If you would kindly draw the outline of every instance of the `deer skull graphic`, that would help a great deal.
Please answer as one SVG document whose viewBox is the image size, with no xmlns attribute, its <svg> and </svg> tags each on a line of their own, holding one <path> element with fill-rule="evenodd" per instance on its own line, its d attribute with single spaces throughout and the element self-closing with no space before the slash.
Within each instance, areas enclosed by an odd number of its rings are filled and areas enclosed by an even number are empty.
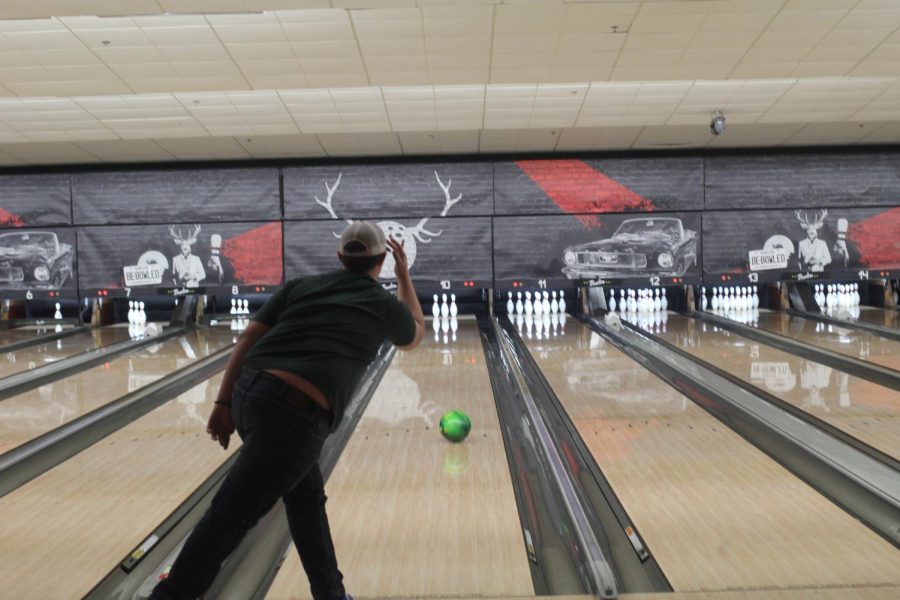
<svg viewBox="0 0 900 600">
<path fill-rule="evenodd" d="M 381 221 L 376 224 L 384 231 L 385 236 L 403 242 L 410 269 L 413 267 L 417 253 L 417 241 L 426 244 L 442 234 L 442 230 L 434 231 L 427 230 L 425 226 L 430 217 L 426 217 L 420 220 L 415 227 L 407 226 L 395 221 Z M 445 196 L 445 204 L 440 216 L 444 217 L 448 212 L 461 198 L 462 194 L 451 198 L 449 189 L 452 184 L 452 179 L 448 179 L 447 185 L 443 184 L 437 172 L 434 171 L 435 177 Z M 315 197 L 316 202 L 327 209 L 333 219 L 339 219 L 332 206 L 333 195 L 341 181 L 342 173 L 339 173 L 337 180 L 330 186 L 326 181 L 327 200 L 323 201 Z M 388 253 L 381 271 L 381 279 L 394 279 L 394 261 L 392 255 Z M 335 237 L 340 238 L 340 233 L 334 233 Z M 347 219 L 348 224 L 354 221 Z"/>
</svg>

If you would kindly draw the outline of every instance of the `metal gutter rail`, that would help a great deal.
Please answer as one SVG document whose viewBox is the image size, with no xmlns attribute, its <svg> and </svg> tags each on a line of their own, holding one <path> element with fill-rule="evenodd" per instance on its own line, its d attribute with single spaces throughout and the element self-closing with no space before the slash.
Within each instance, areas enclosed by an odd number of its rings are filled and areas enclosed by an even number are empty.
<svg viewBox="0 0 900 600">
<path fill-rule="evenodd" d="M 134 340 L 125 340 L 112 344 L 91 349 L 67 358 L 33 369 L 14 374 L 4 378 L 0 379 L 0 401 L 9 398 L 29 390 L 63 378 L 77 372 L 107 361 L 114 357 L 145 346 L 158 343 L 185 333 L 185 328 L 171 328 L 157 335 L 145 337 Z"/>
<path fill-rule="evenodd" d="M 508 369 L 517 384 L 524 407 L 534 428 L 534 432 L 549 464 L 551 474 L 563 498 L 564 505 L 574 525 L 574 532 L 585 555 L 585 559 L 594 593 L 603 598 L 617 598 L 617 581 L 612 568 L 595 535 L 588 516 L 578 497 L 576 490 L 552 437 L 536 405 L 522 374 L 522 366 L 512 348 L 512 343 L 497 322 L 493 319 L 493 327 Z"/>
<path fill-rule="evenodd" d="M 820 429 L 796 415 L 782 409 L 693 360 L 680 355 L 637 328 L 623 322 L 618 326 L 609 325 L 594 317 L 580 317 L 581 321 L 611 341 L 619 348 L 645 365 L 739 434 L 864 523 L 896 547 L 900 548 L 900 473 L 886 464 Z"/>
<path fill-rule="evenodd" d="M 744 325 L 733 320 L 705 312 L 701 311 L 685 315 L 696 319 L 705 321 L 738 334 L 742 336 L 789 353 L 795 354 L 870 381 L 900 392 L 900 372 L 847 355 L 842 354 L 795 340 L 786 336 Z"/>
<path fill-rule="evenodd" d="M 233 346 L 228 346 L 207 357 L 101 407 L 40 436 L 0 456 L 0 498 L 85 449 L 127 424 L 135 420 L 213 375 L 225 367 Z"/>
</svg>

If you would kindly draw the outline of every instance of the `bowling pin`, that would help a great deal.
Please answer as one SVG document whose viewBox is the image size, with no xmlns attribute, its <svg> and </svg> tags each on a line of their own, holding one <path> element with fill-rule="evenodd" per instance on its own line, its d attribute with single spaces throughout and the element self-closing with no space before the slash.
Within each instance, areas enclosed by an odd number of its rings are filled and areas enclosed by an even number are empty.
<svg viewBox="0 0 900 600">
<path fill-rule="evenodd" d="M 533 305 L 533 312 L 536 317 L 541 315 L 543 312 L 543 308 L 541 296 L 541 292 L 536 290 L 535 297 Z"/>
<path fill-rule="evenodd" d="M 701 289 L 701 310 L 707 310 L 707 306 L 706 289 L 707 288 L 703 287 Z"/>
<path fill-rule="evenodd" d="M 549 298 L 549 292 L 545 290 L 543 292 L 543 312 L 545 315 L 549 315 L 551 310 L 551 306 Z"/>
<path fill-rule="evenodd" d="M 516 314 L 518 315 L 522 315 L 524 310 L 522 300 L 522 294 L 521 292 L 517 292 L 517 299 L 515 309 L 516 307 Z"/>
<path fill-rule="evenodd" d="M 452 317 L 456 317 L 458 313 L 458 308 L 456 304 L 456 298 L 455 294 L 451 294 L 451 302 L 449 310 L 450 310 L 450 314 Z"/>
<path fill-rule="evenodd" d="M 533 309 L 531 297 L 531 292 L 526 290 L 525 295 L 526 298 L 525 303 L 525 314 L 529 316 L 533 314 Z"/>
<path fill-rule="evenodd" d="M 711 301 L 712 311 L 718 311 L 720 304 L 718 293 L 718 288 L 713 286 L 713 291 Z"/>
<path fill-rule="evenodd" d="M 558 304 L 560 313 L 564 314 L 566 309 L 566 305 L 564 293 L 565 292 L 561 291 L 559 293 L 559 302 Z"/>
<path fill-rule="evenodd" d="M 508 293 L 508 297 L 506 305 L 507 315 L 512 315 L 515 309 L 515 306 L 512 299 L 512 293 L 510 290 Z"/>
<path fill-rule="evenodd" d="M 619 311 L 624 313 L 627 308 L 627 301 L 625 297 L 625 289 L 620 289 L 619 294 Z"/>
<path fill-rule="evenodd" d="M 437 294 L 433 294 L 433 298 L 432 313 L 433 316 L 436 320 L 440 315 L 440 306 Z"/>
<path fill-rule="evenodd" d="M 445 292 L 441 297 L 442 301 L 440 310 L 441 318 L 445 318 L 449 317 L 449 306 L 447 302 L 447 296 Z"/>
<path fill-rule="evenodd" d="M 667 294 L 667 290 L 664 286 L 661 290 L 661 310 L 663 311 L 667 311 L 668 305 Z"/>
<path fill-rule="evenodd" d="M 653 303 L 654 307 L 654 311 L 658 312 L 662 309 L 662 304 L 660 294 L 660 289 L 656 287 L 655 293 L 655 297 Z"/>
<path fill-rule="evenodd" d="M 139 307 L 137 324 L 142 325 L 146 322 L 145 304 L 142 300 L 139 304 Z"/>
<path fill-rule="evenodd" d="M 130 301 L 128 302 L 129 310 L 127 315 L 128 323 L 131 324 L 134 322 L 134 311 L 135 313 L 134 305 L 134 301 Z"/>
<path fill-rule="evenodd" d="M 754 309 L 758 309 L 759 305 L 758 287 L 755 284 L 752 289 L 753 293 L 752 300 L 752 308 Z"/>
<path fill-rule="evenodd" d="M 236 298 L 231 298 L 231 307 L 230 314 L 233 315 L 237 314 L 236 302 Z"/>
<path fill-rule="evenodd" d="M 60 303 L 55 303 L 55 309 L 54 319 L 62 319 L 61 307 Z"/>
<path fill-rule="evenodd" d="M 853 286 L 853 305 L 857 307 L 860 303 L 860 295 L 858 291 L 858 283 L 854 283 Z"/>
<path fill-rule="evenodd" d="M 250 314 L 249 305 L 249 300 L 244 298 L 243 303 L 243 314 L 248 315 Z"/>
<path fill-rule="evenodd" d="M 552 293 L 551 310 L 551 314 L 557 313 L 559 309 L 557 297 L 557 292 L 554 290 Z M 611 292 L 611 300 L 612 306 L 610 309 L 611 311 L 615 309 L 613 294 Z"/>
</svg>

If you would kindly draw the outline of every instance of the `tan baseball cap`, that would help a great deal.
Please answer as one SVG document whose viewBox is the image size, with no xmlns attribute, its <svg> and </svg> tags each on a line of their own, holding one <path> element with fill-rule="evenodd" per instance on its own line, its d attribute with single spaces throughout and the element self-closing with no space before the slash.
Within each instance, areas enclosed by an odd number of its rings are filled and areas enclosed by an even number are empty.
<svg viewBox="0 0 900 600">
<path fill-rule="evenodd" d="M 377 225 L 368 221 L 355 221 L 343 231 L 340 240 L 340 247 L 339 251 L 343 256 L 352 257 L 377 256 L 386 252 L 386 240 L 383 230 Z"/>
</svg>

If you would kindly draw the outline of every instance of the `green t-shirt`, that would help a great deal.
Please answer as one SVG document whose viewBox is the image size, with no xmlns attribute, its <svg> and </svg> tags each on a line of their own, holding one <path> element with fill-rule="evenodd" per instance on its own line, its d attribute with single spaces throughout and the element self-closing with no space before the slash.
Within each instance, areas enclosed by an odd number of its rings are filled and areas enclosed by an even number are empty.
<svg viewBox="0 0 900 600">
<path fill-rule="evenodd" d="M 252 318 L 272 328 L 249 350 L 242 366 L 261 370 L 275 369 L 293 373 L 315 384 L 330 402 L 333 411 L 332 432 L 339 425 L 345 410 L 366 368 L 386 338 L 399 346 L 410 344 L 415 339 L 416 325 L 408 307 L 366 275 L 346 270 L 342 270 L 319 275 L 291 280 L 268 300 Z"/>
</svg>

